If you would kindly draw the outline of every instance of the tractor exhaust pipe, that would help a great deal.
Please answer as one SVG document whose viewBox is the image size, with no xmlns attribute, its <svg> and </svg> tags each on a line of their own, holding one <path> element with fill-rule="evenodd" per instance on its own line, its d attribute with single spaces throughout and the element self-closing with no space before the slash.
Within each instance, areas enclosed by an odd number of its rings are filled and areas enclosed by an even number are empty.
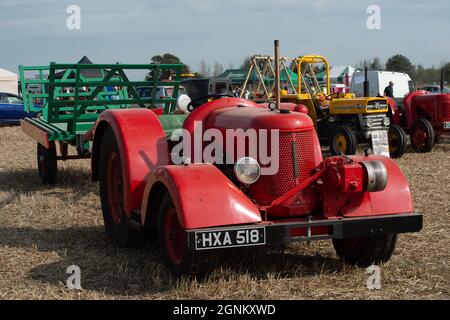
<svg viewBox="0 0 450 320">
<path fill-rule="evenodd" d="M 441 71 L 440 82 L 440 92 L 443 93 L 444 89 L 444 70 L 442 67 Z"/>
<path fill-rule="evenodd" d="M 368 69 L 366 66 L 364 69 L 365 78 L 364 76 L 364 97 L 369 97 L 369 88 L 368 73 Z"/>
<path fill-rule="evenodd" d="M 281 104 L 280 95 L 280 60 L 279 62 L 280 53 L 279 40 L 275 40 L 274 42 L 274 46 L 275 54 L 274 52 L 275 64 L 275 89 L 276 99 L 275 103 L 276 105 L 276 109 L 280 110 L 280 102 Z"/>
</svg>

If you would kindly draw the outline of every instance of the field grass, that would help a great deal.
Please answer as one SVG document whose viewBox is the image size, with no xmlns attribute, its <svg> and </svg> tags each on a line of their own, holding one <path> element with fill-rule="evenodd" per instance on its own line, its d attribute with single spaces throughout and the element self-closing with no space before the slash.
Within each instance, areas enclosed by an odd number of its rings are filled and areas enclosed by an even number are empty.
<svg viewBox="0 0 450 320">
<path fill-rule="evenodd" d="M 158 248 L 150 245 L 143 249 L 118 249 L 109 242 L 104 232 L 97 185 L 90 182 L 88 160 L 59 162 L 59 180 L 57 186 L 40 186 L 36 171 L 36 145 L 16 127 L 1 127 L 0 132 L 0 299 L 216 299 L 450 299 L 450 144 L 437 145 L 433 153 L 423 154 L 408 153 L 398 162 L 410 181 L 416 210 L 425 214 L 424 229 L 421 233 L 401 235 L 393 258 L 382 267 L 382 290 L 367 290 L 365 270 L 343 265 L 337 258 L 329 241 L 294 244 L 282 250 L 229 252 L 222 257 L 220 265 L 208 279 L 200 281 L 173 278 L 160 262 Z M 81 266 L 83 290 L 71 290 L 66 287 L 66 268 L 71 265 Z"/>
</svg>

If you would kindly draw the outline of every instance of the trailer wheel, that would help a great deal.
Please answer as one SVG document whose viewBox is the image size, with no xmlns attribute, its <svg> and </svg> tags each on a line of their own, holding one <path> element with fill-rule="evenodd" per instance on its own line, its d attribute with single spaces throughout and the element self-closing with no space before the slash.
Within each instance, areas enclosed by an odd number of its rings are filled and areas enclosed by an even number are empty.
<svg viewBox="0 0 450 320">
<path fill-rule="evenodd" d="M 433 127 L 429 121 L 425 119 L 418 119 L 414 124 L 411 130 L 410 137 L 412 149 L 416 152 L 423 153 L 430 152 L 434 144 L 435 140 L 435 135 Z"/>
<path fill-rule="evenodd" d="M 55 184 L 57 176 L 57 159 L 55 143 L 51 141 L 49 150 L 42 145 L 38 143 L 37 146 L 37 161 L 39 177 L 42 184 L 48 184 L 52 185 Z"/>
<path fill-rule="evenodd" d="M 400 126 L 396 125 L 392 125 L 389 129 L 389 149 L 391 158 L 399 158 L 403 156 L 405 152 L 406 148 L 406 134 L 405 132 Z"/>
<path fill-rule="evenodd" d="M 396 245 L 397 235 L 395 234 L 382 236 L 358 238 L 336 239 L 333 240 L 333 245 L 337 254 L 344 262 L 362 267 L 366 267 L 375 264 L 387 262 L 391 257 Z"/>
<path fill-rule="evenodd" d="M 329 141 L 330 151 L 332 155 L 341 155 L 339 154 L 353 155 L 356 153 L 357 145 L 357 141 L 356 136 L 353 130 L 346 126 L 337 126 L 331 133 Z"/>
<path fill-rule="evenodd" d="M 158 216 L 158 235 L 162 259 L 165 265 L 174 275 L 178 277 L 183 275 L 194 276 L 201 278 L 210 272 L 214 266 L 215 256 L 214 252 L 207 250 L 209 252 L 200 252 L 191 250 L 188 246 L 187 234 L 185 230 L 181 225 L 178 218 L 177 212 L 170 194 L 167 191 L 162 200 Z"/>
<path fill-rule="evenodd" d="M 101 204 L 106 234 L 119 246 L 124 247 L 137 247 L 141 245 L 141 240 L 139 236 L 131 227 L 130 219 L 126 214 L 124 208 L 123 176 L 119 150 L 115 136 L 111 128 L 107 128 L 104 134 L 100 151 L 99 162 L 99 181 Z"/>
</svg>

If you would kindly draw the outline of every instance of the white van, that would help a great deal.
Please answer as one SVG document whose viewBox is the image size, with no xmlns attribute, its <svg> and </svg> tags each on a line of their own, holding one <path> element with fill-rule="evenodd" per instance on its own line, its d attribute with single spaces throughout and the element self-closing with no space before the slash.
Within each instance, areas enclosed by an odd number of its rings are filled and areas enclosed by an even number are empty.
<svg viewBox="0 0 450 320">
<path fill-rule="evenodd" d="M 394 82 L 393 92 L 394 94 L 394 98 L 402 98 L 409 93 L 415 89 L 412 80 L 409 75 L 405 73 L 386 71 L 368 71 L 369 91 L 369 96 L 378 96 L 384 94 L 384 89 L 388 86 L 390 81 Z M 350 91 L 358 97 L 362 97 L 364 94 L 364 71 L 358 71 L 353 74 L 350 87 Z"/>
</svg>

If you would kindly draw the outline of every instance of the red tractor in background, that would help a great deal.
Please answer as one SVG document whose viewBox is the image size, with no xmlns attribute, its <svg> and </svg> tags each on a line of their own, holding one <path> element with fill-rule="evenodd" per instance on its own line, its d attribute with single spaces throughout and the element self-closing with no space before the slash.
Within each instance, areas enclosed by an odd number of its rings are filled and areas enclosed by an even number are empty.
<svg viewBox="0 0 450 320">
<path fill-rule="evenodd" d="M 149 109 L 106 110 L 102 112 L 94 127 L 91 163 L 93 180 L 99 181 L 102 209 L 106 232 L 119 246 L 134 246 L 146 239 L 158 239 L 164 264 L 176 275 L 189 274 L 205 274 L 211 270 L 214 253 L 225 248 L 287 244 L 294 241 L 331 239 L 338 256 L 348 263 L 363 266 L 385 262 L 390 258 L 394 250 L 398 233 L 419 231 L 422 227 L 422 215 L 415 213 L 407 180 L 395 162 L 385 156 L 335 156 L 323 160 L 320 144 L 311 119 L 307 114 L 281 109 L 270 110 L 245 99 L 222 97 L 197 107 L 186 116 L 173 114 L 157 115 Z M 215 161 L 196 160 L 196 153 L 206 152 L 214 141 L 222 146 L 224 150 L 214 149 Z M 269 165 L 257 151 L 269 147 L 276 171 L 264 174 Z M 237 152 L 236 143 L 243 136 L 244 153 Z M 257 141 L 250 141 L 245 134 L 251 131 L 256 133 Z M 175 163 L 174 158 L 183 159 L 182 163 Z M 182 122 L 169 120 L 183 117 Z M 230 132 L 236 135 L 228 139 Z M 275 143 L 279 148 L 271 149 Z M 221 162 L 225 158 L 234 160 Z M 262 133 L 269 134 L 264 139 Z"/>
<path fill-rule="evenodd" d="M 446 93 L 432 93 L 422 90 L 417 90 L 407 95 L 403 100 L 403 104 L 398 104 L 393 98 L 388 98 L 389 102 L 391 122 L 394 127 L 391 127 L 390 139 L 396 139 L 404 141 L 407 138 L 405 132 L 409 134 L 412 148 L 415 152 L 430 152 L 436 140 L 442 135 L 450 135 L 450 94 Z M 390 145 L 405 145 L 394 141 L 390 141 Z M 441 92 L 443 92 L 443 74 L 441 74 Z"/>
</svg>

